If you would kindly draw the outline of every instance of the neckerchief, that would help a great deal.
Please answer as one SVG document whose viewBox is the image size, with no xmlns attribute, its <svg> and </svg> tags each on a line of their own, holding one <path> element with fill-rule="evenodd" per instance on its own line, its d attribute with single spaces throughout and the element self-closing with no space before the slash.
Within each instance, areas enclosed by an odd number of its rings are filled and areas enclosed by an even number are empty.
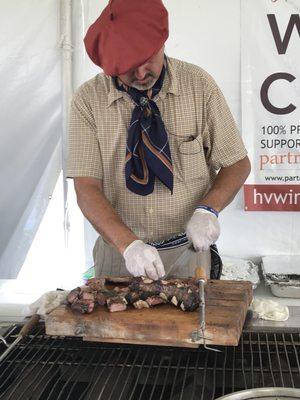
<svg viewBox="0 0 300 400">
<path fill-rule="evenodd" d="M 135 104 L 128 132 L 125 163 L 125 171 L 126 185 L 129 190 L 139 195 L 145 196 L 153 192 L 156 177 L 173 193 L 173 170 L 170 150 L 168 136 L 163 123 L 159 109 L 153 99 L 159 92 L 162 86 L 165 74 L 165 69 L 164 65 L 160 76 L 151 89 L 143 91 L 140 91 L 132 87 L 128 87 L 115 77 L 115 84 L 118 90 L 127 92 Z"/>
</svg>

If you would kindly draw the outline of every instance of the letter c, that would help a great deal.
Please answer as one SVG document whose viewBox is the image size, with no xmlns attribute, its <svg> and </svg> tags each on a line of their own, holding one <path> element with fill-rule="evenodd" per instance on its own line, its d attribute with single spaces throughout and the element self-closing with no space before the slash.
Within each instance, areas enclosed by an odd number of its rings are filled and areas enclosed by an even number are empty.
<svg viewBox="0 0 300 400">
<path fill-rule="evenodd" d="M 286 107 L 282 108 L 275 107 L 270 101 L 268 96 L 268 92 L 270 87 L 273 82 L 280 79 L 284 79 L 290 82 L 294 81 L 296 78 L 292 75 L 288 73 L 285 73 L 281 72 L 279 73 L 275 73 L 266 78 L 262 85 L 260 95 L 262 103 L 266 109 L 270 112 L 274 114 L 282 115 L 284 114 L 288 114 L 292 112 L 298 107 L 294 106 L 296 105 L 290 104 Z"/>
</svg>

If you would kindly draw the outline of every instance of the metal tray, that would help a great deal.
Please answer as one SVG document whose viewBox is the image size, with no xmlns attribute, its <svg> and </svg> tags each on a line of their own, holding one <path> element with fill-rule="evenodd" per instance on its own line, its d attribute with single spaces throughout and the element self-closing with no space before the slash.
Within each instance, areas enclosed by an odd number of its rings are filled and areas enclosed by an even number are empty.
<svg viewBox="0 0 300 400">
<path fill-rule="evenodd" d="M 252 389 L 233 393 L 222 397 L 215 400 L 258 400 L 256 399 L 263 400 L 291 400 L 300 399 L 300 389 L 288 388 L 258 388 Z"/>
<path fill-rule="evenodd" d="M 262 272 L 264 279 L 266 283 L 270 288 L 272 292 L 275 296 L 280 297 L 300 298 L 300 255 L 278 255 L 276 256 L 266 256 L 262 258 Z"/>
<path fill-rule="evenodd" d="M 222 256 L 223 267 L 222 270 L 221 280 L 229 280 L 250 281 L 252 284 L 253 290 L 256 289 L 260 281 L 258 273 L 258 266 L 251 261 L 232 257 Z"/>
</svg>

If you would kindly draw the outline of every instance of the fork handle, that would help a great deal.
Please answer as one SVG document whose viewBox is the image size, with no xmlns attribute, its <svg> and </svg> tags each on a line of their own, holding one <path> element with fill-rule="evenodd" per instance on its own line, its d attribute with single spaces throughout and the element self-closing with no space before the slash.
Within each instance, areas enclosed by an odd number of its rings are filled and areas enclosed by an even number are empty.
<svg viewBox="0 0 300 400">
<path fill-rule="evenodd" d="M 201 266 L 197 267 L 196 266 L 195 272 L 195 276 L 197 280 L 203 280 L 206 284 L 207 280 L 207 277 L 205 268 Z"/>
</svg>

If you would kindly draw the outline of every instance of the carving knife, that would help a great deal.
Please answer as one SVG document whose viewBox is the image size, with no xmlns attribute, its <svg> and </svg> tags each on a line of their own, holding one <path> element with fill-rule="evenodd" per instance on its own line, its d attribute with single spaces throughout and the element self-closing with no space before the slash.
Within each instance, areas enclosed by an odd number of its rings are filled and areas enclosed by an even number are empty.
<svg viewBox="0 0 300 400">
<path fill-rule="evenodd" d="M 194 269 L 199 265 L 200 265 L 199 260 L 199 258 L 201 253 L 197 252 L 196 251 L 193 246 L 193 244 L 190 244 L 177 259 L 171 266 L 169 270 L 165 275 L 163 278 L 164 279 L 168 278 L 174 270 L 179 269 L 186 266 L 191 262 Z"/>
</svg>

